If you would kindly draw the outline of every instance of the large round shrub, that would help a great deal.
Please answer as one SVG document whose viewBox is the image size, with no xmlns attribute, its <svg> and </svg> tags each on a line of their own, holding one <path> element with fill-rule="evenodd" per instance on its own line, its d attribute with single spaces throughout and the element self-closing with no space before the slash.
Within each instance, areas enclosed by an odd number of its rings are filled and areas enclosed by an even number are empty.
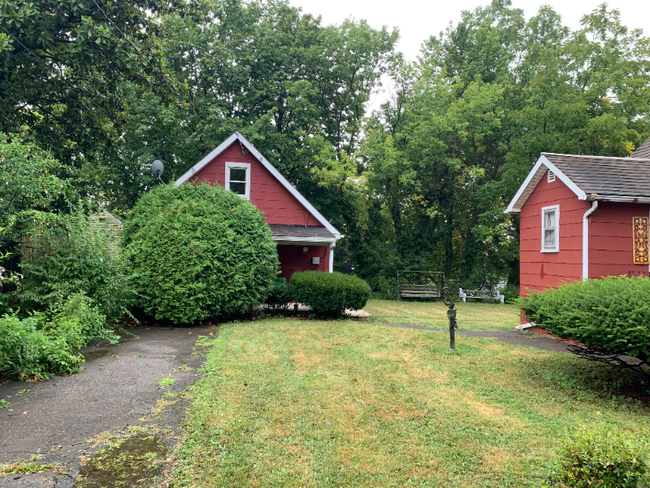
<svg viewBox="0 0 650 488">
<path fill-rule="evenodd" d="M 294 299 L 299 302 L 309 305 L 315 314 L 326 317 L 339 317 L 343 315 L 346 309 L 358 310 L 364 307 L 371 294 L 371 288 L 364 280 L 352 275 L 346 275 L 337 272 L 329 273 L 314 271 L 306 271 L 293 274 L 291 278 L 291 289 Z"/>
<path fill-rule="evenodd" d="M 269 228 L 259 210 L 249 202 L 222 188 L 187 183 L 178 187 L 160 185 L 139 199 L 124 227 L 124 241 L 128 258 L 132 264 L 143 310 L 157 319 L 168 319 L 181 324 L 186 324 L 239 312 L 262 301 L 277 274 L 278 262 L 276 247 Z"/>
<path fill-rule="evenodd" d="M 647 363 L 650 357 L 650 278 L 609 277 L 604 279 L 590 280 L 565 285 L 538 293 L 533 292 L 529 297 L 519 299 L 518 303 L 528 319 L 552 333 L 562 338 L 575 340 L 588 346 L 597 346 L 602 353 L 611 354 L 626 354 L 638 358 Z"/>
</svg>

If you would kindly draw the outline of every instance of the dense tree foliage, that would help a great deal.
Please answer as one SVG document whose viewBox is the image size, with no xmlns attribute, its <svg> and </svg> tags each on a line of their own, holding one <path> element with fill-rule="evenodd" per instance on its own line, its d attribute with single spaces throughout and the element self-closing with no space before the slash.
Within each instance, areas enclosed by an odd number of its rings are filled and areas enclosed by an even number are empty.
<svg viewBox="0 0 650 488">
<path fill-rule="evenodd" d="M 517 222 L 503 211 L 541 152 L 626 156 L 648 136 L 650 108 L 650 47 L 648 38 L 621 25 L 617 12 L 601 7 L 583 18 L 581 30 L 572 32 L 562 25 L 560 17 L 549 7 L 542 7 L 537 15 L 526 21 L 521 10 L 512 9 L 508 0 L 496 0 L 489 6 L 463 13 L 462 20 L 439 37 L 426 41 L 419 63 L 395 65 L 393 74 L 398 94 L 367 123 L 362 157 L 366 167 L 366 186 L 357 189 L 365 197 L 364 211 L 375 215 L 355 233 L 349 233 L 350 253 L 362 274 L 394 276 L 395 267 L 441 270 L 454 279 L 483 281 L 510 278 L 515 282 L 518 274 L 518 247 Z M 376 251 L 375 257 L 364 251 L 370 248 Z"/>
<path fill-rule="evenodd" d="M 237 129 L 243 133 L 310 201 L 348 237 L 337 245 L 337 266 L 352 268 L 364 277 L 393 277 L 397 268 L 441 270 L 453 279 L 491 281 L 508 277 L 515 283 L 518 273 L 518 222 L 502 212 L 541 151 L 626 156 L 650 133 L 650 43 L 641 31 L 629 31 L 605 5 L 584 16 L 581 29 L 573 31 L 564 26 L 559 15 L 546 5 L 530 20 L 504 0 L 463 13 L 460 23 L 425 41 L 419 61 L 409 64 L 393 51 L 398 34 L 350 20 L 332 27 L 290 5 L 289 0 L 137 0 L 130 2 L 40 0 L 36 2 L 5 1 L 0 6 L 0 129 L 30 139 L 62 162 L 52 173 L 81 196 L 108 203 L 115 211 L 127 213 L 155 182 L 148 169 L 155 158 L 165 161 L 164 179 L 171 182 Z M 388 71 L 397 90 L 392 100 L 366 120 L 369 97 Z"/>
</svg>

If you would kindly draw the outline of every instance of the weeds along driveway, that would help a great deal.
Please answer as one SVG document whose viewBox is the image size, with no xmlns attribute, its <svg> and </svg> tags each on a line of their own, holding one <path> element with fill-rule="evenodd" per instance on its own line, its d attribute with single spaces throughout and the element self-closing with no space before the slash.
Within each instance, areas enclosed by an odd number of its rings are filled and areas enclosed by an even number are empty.
<svg viewBox="0 0 650 488">
<path fill-rule="evenodd" d="M 40 487 L 57 486 L 73 486 L 74 476 L 79 472 L 80 458 L 96 450 L 88 441 L 107 431 L 122 432 L 130 426 L 159 426 L 168 430 L 166 442 L 172 442 L 178 435 L 178 427 L 188 401 L 174 396 L 177 401 L 158 412 L 151 412 L 162 399 L 185 389 L 199 378 L 200 374 L 196 370 L 204 360 L 205 348 L 194 346 L 199 335 L 216 334 L 216 328 L 200 327 L 196 328 L 137 328 L 132 330 L 139 338 L 124 338 L 115 346 L 99 340 L 83 350 L 87 361 L 82 373 L 41 382 L 11 382 L 0 385 L 0 398 L 12 403 L 9 407 L 0 409 L 0 463 L 13 463 L 19 458 L 28 459 L 37 452 L 44 456 L 36 462 L 43 464 L 59 463 L 67 474 L 48 472 L 0 477 L 0 487 L 29 486 Z M 171 378 L 164 382 L 157 383 L 172 374 L 175 382 Z"/>
</svg>

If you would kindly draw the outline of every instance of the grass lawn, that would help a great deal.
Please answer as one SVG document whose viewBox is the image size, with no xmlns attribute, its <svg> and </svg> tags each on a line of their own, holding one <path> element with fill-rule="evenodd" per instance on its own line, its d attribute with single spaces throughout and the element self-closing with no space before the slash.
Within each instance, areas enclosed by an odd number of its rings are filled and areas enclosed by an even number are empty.
<svg viewBox="0 0 650 488">
<path fill-rule="evenodd" d="M 374 300 L 369 300 L 364 310 L 370 313 L 373 319 L 380 322 L 404 323 L 439 328 L 448 328 L 447 307 L 443 302 Z M 482 302 L 461 302 L 454 304 L 457 311 L 457 320 L 460 329 L 471 330 L 495 330 L 512 329 L 520 324 L 519 313 L 519 308 L 514 305 Z"/>
<path fill-rule="evenodd" d="M 503 344 L 491 340 L 460 337 L 456 354 L 448 350 L 448 337 L 445 333 L 394 328 L 358 321 L 316 321 L 277 319 L 223 325 L 205 364 L 207 375 L 193 387 L 194 402 L 188 412 L 187 433 L 180 445 L 172 486 L 211 487 L 517 487 L 538 486 L 556 457 L 561 437 L 580 423 L 603 422 L 608 430 L 638 432 L 648 425 L 649 404 L 620 395 L 609 386 L 616 375 L 606 368 L 568 355 Z"/>
</svg>

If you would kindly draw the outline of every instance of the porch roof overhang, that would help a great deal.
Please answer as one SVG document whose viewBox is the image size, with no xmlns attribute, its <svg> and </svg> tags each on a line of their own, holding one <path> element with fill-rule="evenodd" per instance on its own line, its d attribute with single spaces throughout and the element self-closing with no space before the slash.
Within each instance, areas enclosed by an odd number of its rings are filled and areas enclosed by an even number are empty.
<svg viewBox="0 0 650 488">
<path fill-rule="evenodd" d="M 280 225 L 282 224 L 270 224 L 272 232 L 273 240 L 279 244 L 288 245 L 324 245 L 331 246 L 335 245 L 337 239 L 341 235 L 335 235 L 326 228 L 318 226 Z"/>
</svg>

